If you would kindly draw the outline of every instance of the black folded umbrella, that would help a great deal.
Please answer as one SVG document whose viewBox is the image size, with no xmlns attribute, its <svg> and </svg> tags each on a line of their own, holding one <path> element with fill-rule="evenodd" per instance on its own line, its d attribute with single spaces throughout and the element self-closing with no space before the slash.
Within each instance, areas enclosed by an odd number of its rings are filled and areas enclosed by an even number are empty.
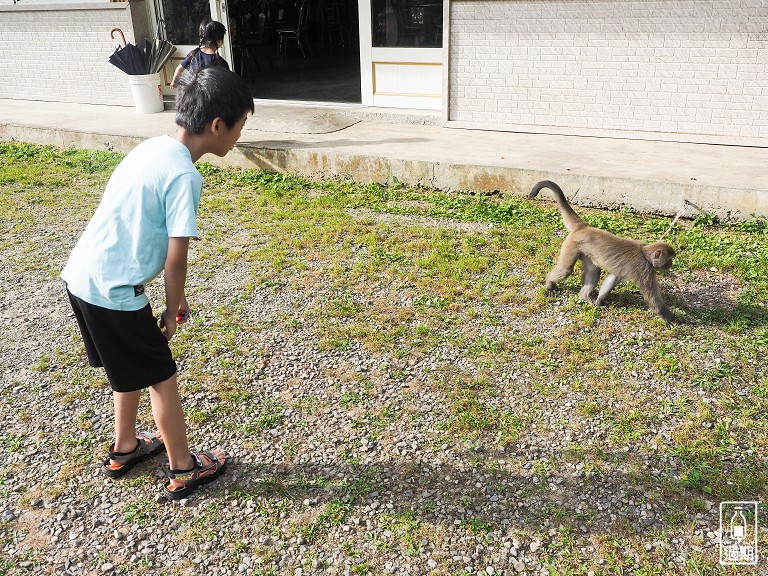
<svg viewBox="0 0 768 576">
<path fill-rule="evenodd" d="M 143 51 L 132 43 L 128 43 L 123 46 L 118 47 L 115 51 L 109 58 L 109 62 L 124 72 L 130 75 L 139 75 L 146 74 L 145 57 Z"/>
<path fill-rule="evenodd" d="M 113 39 L 115 34 L 119 33 L 123 41 L 123 46 L 118 46 L 115 51 L 109 58 L 109 62 L 124 72 L 130 75 L 140 75 L 153 74 L 160 71 L 176 49 L 171 43 L 158 37 L 154 41 L 146 40 L 144 50 L 133 44 L 126 42 L 123 32 L 118 28 L 114 28 L 111 33 Z"/>
</svg>

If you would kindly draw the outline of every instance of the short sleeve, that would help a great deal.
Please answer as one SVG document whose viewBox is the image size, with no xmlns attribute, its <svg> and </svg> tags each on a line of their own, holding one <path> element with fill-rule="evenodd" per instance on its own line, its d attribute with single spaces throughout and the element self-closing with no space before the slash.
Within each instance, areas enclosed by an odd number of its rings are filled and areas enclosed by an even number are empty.
<svg viewBox="0 0 768 576">
<path fill-rule="evenodd" d="M 180 64 L 183 68 L 188 70 L 190 68 L 192 60 L 195 56 L 199 49 L 195 48 L 189 52 L 181 62 Z"/>
<path fill-rule="evenodd" d="M 168 237 L 198 237 L 196 219 L 202 188 L 202 179 L 198 173 L 185 173 L 175 178 L 166 192 L 165 199 L 166 224 Z"/>
</svg>

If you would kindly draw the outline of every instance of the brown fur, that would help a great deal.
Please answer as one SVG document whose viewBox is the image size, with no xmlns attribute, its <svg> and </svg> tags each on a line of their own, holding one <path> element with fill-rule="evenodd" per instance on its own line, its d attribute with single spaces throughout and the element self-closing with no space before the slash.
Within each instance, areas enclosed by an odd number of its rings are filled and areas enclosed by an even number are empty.
<svg viewBox="0 0 768 576">
<path fill-rule="evenodd" d="M 648 307 L 668 322 L 674 321 L 674 316 L 663 300 L 655 271 L 670 269 L 675 252 L 672 246 L 663 242 L 645 243 L 620 237 L 603 230 L 587 225 L 570 206 L 559 186 L 551 181 L 540 181 L 531 191 L 528 198 L 534 198 L 542 188 L 549 188 L 554 192 L 560 212 L 569 233 L 564 241 L 556 265 L 546 277 L 546 292 L 551 295 L 557 291 L 557 284 L 572 274 L 576 261 L 581 259 L 584 270 L 582 288 L 579 294 L 584 301 L 592 301 L 591 294 L 598 284 L 602 268 L 609 273 L 602 285 L 595 303 L 600 305 L 616 284 L 623 279 L 631 280 L 638 286 Z"/>
</svg>

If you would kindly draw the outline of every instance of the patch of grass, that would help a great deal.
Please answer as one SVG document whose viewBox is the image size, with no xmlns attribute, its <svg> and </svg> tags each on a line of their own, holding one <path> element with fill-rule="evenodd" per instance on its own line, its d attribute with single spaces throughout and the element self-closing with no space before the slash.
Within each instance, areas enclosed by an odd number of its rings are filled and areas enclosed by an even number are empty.
<svg viewBox="0 0 768 576">
<path fill-rule="evenodd" d="M 2 444 L 5 450 L 9 452 L 17 452 L 21 450 L 24 446 L 24 442 L 25 440 L 24 436 L 17 434 L 7 434 L 2 437 Z"/>
<path fill-rule="evenodd" d="M 405 555 L 413 557 L 418 556 L 423 550 L 421 522 L 416 516 L 414 511 L 409 510 L 401 513 L 387 513 L 382 516 L 381 522 L 384 529 L 392 534 L 392 539 L 397 542 Z"/>
<path fill-rule="evenodd" d="M 474 534 L 482 534 L 490 532 L 494 530 L 494 526 L 493 523 L 481 519 L 473 518 L 467 518 L 461 521 L 460 526 Z"/>
<path fill-rule="evenodd" d="M 146 498 L 140 498 L 134 501 L 126 503 L 123 508 L 123 518 L 127 524 L 134 524 L 139 526 L 143 526 L 152 520 L 157 516 L 156 509 L 156 504 Z"/>
<path fill-rule="evenodd" d="M 246 391 L 230 391 L 223 394 L 233 412 L 239 415 L 239 418 L 228 419 L 223 423 L 224 427 L 234 430 L 247 437 L 278 426 L 285 420 L 285 407 L 279 400 L 265 395 L 259 396 Z M 247 405 L 247 415 L 243 414 L 241 409 Z"/>
<path fill-rule="evenodd" d="M 51 367 L 49 359 L 45 354 L 30 368 L 34 371 L 38 372 L 42 372 L 46 371 Z"/>
<path fill-rule="evenodd" d="M 727 362 L 717 364 L 714 368 L 709 369 L 703 374 L 698 375 L 693 378 L 693 383 L 701 387 L 706 390 L 715 390 L 720 388 L 724 385 L 732 384 L 743 379 L 740 372 L 735 366 Z"/>
<path fill-rule="evenodd" d="M 326 505 L 324 509 L 313 522 L 307 524 L 301 527 L 299 531 L 302 536 L 307 542 L 314 543 L 326 535 L 329 530 L 344 523 L 348 517 L 352 509 L 351 503 L 343 501 L 339 499 L 334 499 Z"/>
<path fill-rule="evenodd" d="M 650 429 L 650 423 L 648 422 L 647 415 L 637 408 L 633 408 L 628 410 L 619 412 L 613 420 L 611 427 L 611 438 L 620 443 L 627 443 L 635 440 L 647 434 Z"/>
</svg>

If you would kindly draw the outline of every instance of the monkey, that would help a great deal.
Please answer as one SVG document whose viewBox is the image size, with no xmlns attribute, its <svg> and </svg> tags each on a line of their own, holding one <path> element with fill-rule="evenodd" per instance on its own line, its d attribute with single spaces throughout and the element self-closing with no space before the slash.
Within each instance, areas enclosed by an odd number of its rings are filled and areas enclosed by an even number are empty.
<svg viewBox="0 0 768 576">
<path fill-rule="evenodd" d="M 615 285 L 625 279 L 633 281 L 638 287 L 648 307 L 668 323 L 675 322 L 675 317 L 663 300 L 655 271 L 669 269 L 676 252 L 672 246 L 664 242 L 645 243 L 617 236 L 607 231 L 587 225 L 571 207 L 560 187 L 553 182 L 545 180 L 536 184 L 528 195 L 529 199 L 535 198 L 541 189 L 548 188 L 554 192 L 559 210 L 569 233 L 564 241 L 556 264 L 546 277 L 546 293 L 551 296 L 557 292 L 557 284 L 572 274 L 576 261 L 581 259 L 583 268 L 582 287 L 578 295 L 583 301 L 592 302 L 591 295 L 600 280 L 601 270 L 605 269 L 608 273 L 593 303 L 601 306 Z"/>
</svg>

